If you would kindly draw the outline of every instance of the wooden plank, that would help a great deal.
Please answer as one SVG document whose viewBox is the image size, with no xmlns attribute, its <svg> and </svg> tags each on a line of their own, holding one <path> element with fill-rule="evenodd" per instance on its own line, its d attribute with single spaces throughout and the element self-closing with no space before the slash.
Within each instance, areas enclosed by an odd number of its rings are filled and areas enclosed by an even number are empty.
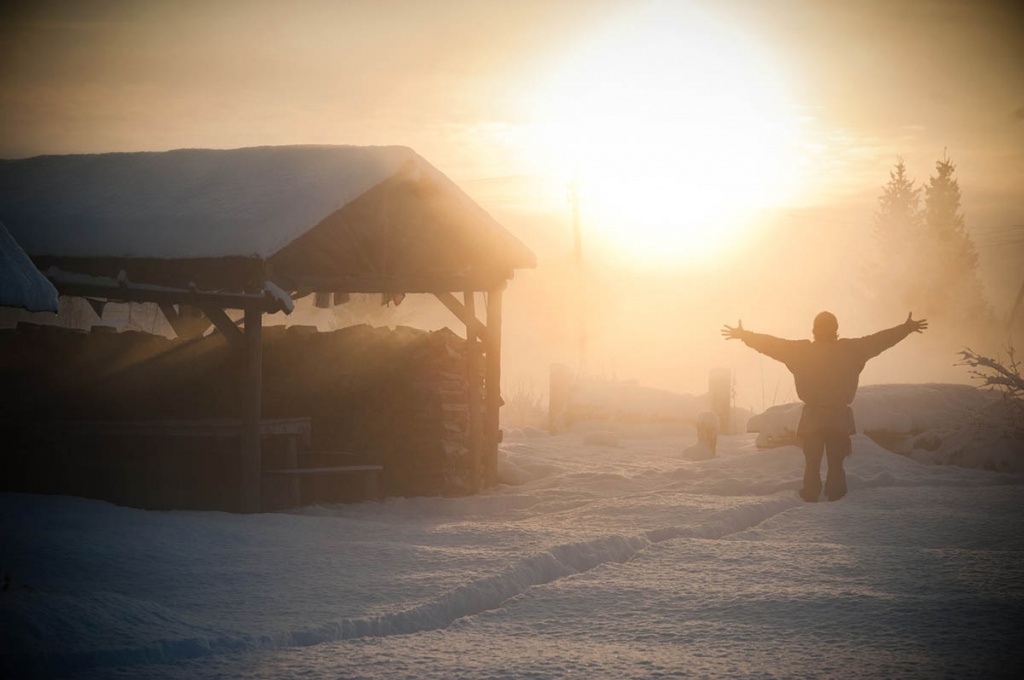
<svg viewBox="0 0 1024 680">
<path fill-rule="evenodd" d="M 289 290 L 317 290 L 352 293 L 422 293 L 431 294 L 440 291 L 460 292 L 467 290 L 482 292 L 490 290 L 513 277 L 515 273 L 511 270 L 469 277 L 463 276 L 405 276 L 355 277 L 351 276 L 339 277 L 293 277 L 285 278 L 284 274 L 275 270 L 275 282 Z"/>
<path fill-rule="evenodd" d="M 198 307 L 207 304 L 226 309 L 241 309 L 254 308 L 273 313 L 283 309 L 280 301 L 264 294 L 240 294 L 206 292 L 195 290 L 137 286 L 129 287 L 79 282 L 63 282 L 51 279 L 60 294 L 80 297 L 97 298 L 125 302 L 150 302 L 167 305 L 184 304 Z"/>
<path fill-rule="evenodd" d="M 201 337 L 210 326 L 212 322 L 196 308 L 179 303 L 177 310 L 172 304 L 162 303 L 158 305 L 165 318 L 174 331 L 177 337 L 184 339 L 192 339 Z"/>
<path fill-rule="evenodd" d="M 264 437 L 270 435 L 281 435 L 296 434 L 301 435 L 304 444 L 309 445 L 311 438 L 311 433 L 312 419 L 308 417 L 297 417 L 294 418 L 262 419 L 260 423 L 260 432 Z"/>
<path fill-rule="evenodd" d="M 469 417 L 469 443 L 471 474 L 471 485 L 474 492 L 482 488 L 482 425 L 479 406 L 480 402 L 480 350 L 473 324 L 467 324 L 467 353 L 466 358 L 468 387 Z M 475 293 L 466 290 L 463 295 L 467 318 L 475 320 Z"/>
<path fill-rule="evenodd" d="M 318 450 L 316 451 L 307 452 L 306 455 L 327 456 L 331 456 L 352 457 L 357 455 L 355 452 L 338 450 Z"/>
<path fill-rule="evenodd" d="M 497 460 L 498 446 L 501 440 L 500 419 L 500 407 L 502 402 L 500 394 L 501 374 L 502 291 L 501 287 L 488 292 L 486 308 L 486 316 L 489 334 L 485 344 L 485 402 L 486 412 L 484 422 L 485 436 L 483 458 L 483 481 L 486 486 L 494 486 L 497 482 Z"/>
<path fill-rule="evenodd" d="M 352 465 L 350 466 L 336 466 L 330 467 L 308 468 L 282 469 L 268 470 L 263 471 L 263 475 L 277 475 L 300 476 L 313 475 L 336 474 L 350 474 L 368 472 L 383 472 L 383 466 L 379 465 Z"/>
<path fill-rule="evenodd" d="M 290 469 L 297 469 L 299 466 L 299 454 L 297 437 L 294 435 L 288 435 L 287 440 L 286 454 L 283 463 Z M 298 505 L 301 501 L 301 482 L 299 478 L 293 477 L 285 480 L 288 503 L 292 505 Z M 266 500 L 261 499 L 261 503 L 266 503 Z"/>
<path fill-rule="evenodd" d="M 262 464 L 260 426 L 262 406 L 262 312 L 256 309 L 246 309 L 244 319 L 244 363 L 242 379 L 241 430 L 240 444 L 241 456 L 240 476 L 242 490 L 241 507 L 242 512 L 256 513 L 261 511 L 261 478 Z"/>
<path fill-rule="evenodd" d="M 73 434 L 108 436 L 194 437 L 201 438 L 237 438 L 241 432 L 241 421 L 237 419 L 204 419 L 181 421 L 172 420 L 160 421 L 58 421 L 38 423 L 21 423 L 25 427 L 45 429 Z M 294 418 L 265 419 L 260 422 L 259 430 L 261 437 L 284 435 L 297 435 L 307 446 L 311 439 L 311 419 L 307 417 Z"/>
<path fill-rule="evenodd" d="M 482 341 L 487 342 L 487 336 L 488 332 L 486 326 L 477 319 L 474 314 L 470 313 L 464 304 L 459 302 L 451 292 L 433 292 L 434 296 L 440 301 L 461 321 L 468 327 L 472 326 L 475 335 Z"/>
<path fill-rule="evenodd" d="M 223 309 L 209 305 L 201 305 L 201 308 L 207 317 L 232 345 L 238 348 L 243 348 L 244 340 L 243 334 L 235 323 L 226 314 Z"/>
</svg>

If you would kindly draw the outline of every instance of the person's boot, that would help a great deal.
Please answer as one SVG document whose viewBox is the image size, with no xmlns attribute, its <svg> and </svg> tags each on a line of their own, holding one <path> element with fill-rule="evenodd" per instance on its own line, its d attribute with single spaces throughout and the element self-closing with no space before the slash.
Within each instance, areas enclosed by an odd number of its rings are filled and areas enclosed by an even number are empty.
<svg viewBox="0 0 1024 680">
<path fill-rule="evenodd" d="M 836 501 L 846 495 L 847 489 L 844 470 L 841 462 L 837 465 L 833 465 L 831 459 L 830 462 L 825 484 L 825 492 L 829 501 Z"/>
<path fill-rule="evenodd" d="M 818 502 L 822 488 L 820 477 L 818 473 L 808 469 L 805 474 L 802 490 L 800 490 L 800 495 L 803 500 L 807 502 Z"/>
</svg>

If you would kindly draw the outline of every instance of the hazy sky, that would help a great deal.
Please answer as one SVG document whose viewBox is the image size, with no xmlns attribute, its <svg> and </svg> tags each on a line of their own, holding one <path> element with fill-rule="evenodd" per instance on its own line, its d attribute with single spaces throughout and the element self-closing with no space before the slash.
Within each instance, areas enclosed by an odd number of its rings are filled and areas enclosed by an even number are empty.
<svg viewBox="0 0 1024 680">
<path fill-rule="evenodd" d="M 1019 289 L 1024 247 L 1024 13 L 1011 2 L 895 1 L 818 2 L 811 0 L 676 2 L 423 0 L 315 1 L 34 0 L 4 3 L 0 12 L 0 156 L 302 143 L 409 145 L 447 174 L 547 261 L 568 250 L 569 216 L 565 186 L 574 173 L 580 178 L 588 252 L 632 255 L 632 263 L 655 261 L 681 271 L 729 261 L 714 254 L 769 241 L 763 225 L 787 223 L 826 249 L 842 249 L 851 234 L 869 235 L 876 199 L 898 154 L 905 157 L 910 174 L 922 185 L 945 152 L 956 163 L 968 225 L 976 239 L 992 298 L 1002 310 Z M 708 312 L 744 305 L 741 297 Z M 787 244 L 776 244 L 769 257 L 781 257 Z"/>
<path fill-rule="evenodd" d="M 807 1 L 745 2 L 458 1 L 452 0 L 314 2 L 107 0 L 5 2 L 0 20 L 0 157 L 34 154 L 308 142 L 408 144 L 461 180 L 523 169 L 495 152 L 512 143 L 517 128 L 536 122 L 536 97 L 549 93 L 547 78 L 581 55 L 618 60 L 628 40 L 649 41 L 642 31 L 629 32 L 634 18 L 647 12 L 681 43 L 697 44 L 686 64 L 666 64 L 670 76 L 659 95 L 692 82 L 687 72 L 715 73 L 726 53 L 749 50 L 761 69 L 740 76 L 777 79 L 790 113 L 802 121 L 807 158 L 861 170 L 879 154 L 888 163 L 894 151 L 931 160 L 946 148 L 962 164 L 995 160 L 1020 171 L 1024 146 L 1024 15 L 1009 3 L 940 1 L 823 3 Z M 614 88 L 637 76 L 628 72 L 609 74 Z M 688 102 L 697 103 L 703 92 L 687 92 Z M 873 167 L 874 186 L 886 179 Z M 1019 176 L 1006 178 L 1006 185 L 1019 185 Z"/>
</svg>

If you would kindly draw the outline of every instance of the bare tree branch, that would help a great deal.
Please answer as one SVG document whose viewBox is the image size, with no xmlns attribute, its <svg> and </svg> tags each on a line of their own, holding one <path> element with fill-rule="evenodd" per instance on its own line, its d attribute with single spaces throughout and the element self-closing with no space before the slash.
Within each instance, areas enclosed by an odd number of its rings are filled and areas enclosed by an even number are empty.
<svg viewBox="0 0 1024 680">
<path fill-rule="evenodd" d="M 1001 391 L 1014 427 L 1019 430 L 1024 430 L 1024 378 L 1021 374 L 1021 364 L 1016 358 L 1012 343 L 1007 349 L 1008 359 L 1005 361 L 981 355 L 968 348 L 959 353 L 962 360 L 955 365 L 969 366 L 969 375 L 981 382 L 983 387 L 990 387 Z"/>
</svg>

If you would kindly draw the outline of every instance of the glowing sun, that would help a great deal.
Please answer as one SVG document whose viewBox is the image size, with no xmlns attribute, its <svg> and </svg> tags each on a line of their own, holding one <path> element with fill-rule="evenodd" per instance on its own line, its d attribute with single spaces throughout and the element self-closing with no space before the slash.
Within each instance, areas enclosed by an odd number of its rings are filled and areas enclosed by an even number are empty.
<svg viewBox="0 0 1024 680">
<path fill-rule="evenodd" d="M 795 192 L 800 122 L 788 102 L 781 76 L 751 42 L 731 32 L 726 26 L 677 3 L 664 3 L 637 10 L 576 48 L 536 92 L 533 130 L 538 170 L 563 186 L 571 177 L 578 180 L 584 231 L 602 247 L 652 263 L 696 262 L 723 250 L 744 232 L 757 210 L 785 202 Z"/>
</svg>

